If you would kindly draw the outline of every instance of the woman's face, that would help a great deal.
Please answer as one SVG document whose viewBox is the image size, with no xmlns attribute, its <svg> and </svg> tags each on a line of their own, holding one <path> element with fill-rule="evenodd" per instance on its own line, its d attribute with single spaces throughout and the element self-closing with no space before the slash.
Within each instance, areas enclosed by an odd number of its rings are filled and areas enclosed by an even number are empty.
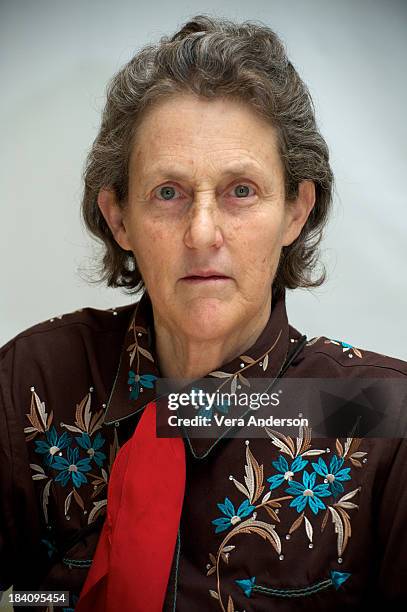
<svg viewBox="0 0 407 612">
<path fill-rule="evenodd" d="M 204 100 L 185 94 L 161 102 L 147 113 L 139 127 L 130 159 L 128 205 L 119 224 L 110 223 L 116 239 L 123 248 L 133 252 L 153 305 L 154 317 L 175 332 L 182 332 L 198 340 L 207 340 L 219 338 L 255 320 L 270 307 L 272 281 L 276 271 L 282 246 L 290 244 L 298 235 L 314 202 L 314 185 L 307 181 L 302 184 L 298 201 L 289 205 L 285 203 L 283 167 L 279 157 L 274 129 L 244 104 L 226 99 Z M 101 195 L 98 201 L 107 219 L 108 199 Z"/>
</svg>

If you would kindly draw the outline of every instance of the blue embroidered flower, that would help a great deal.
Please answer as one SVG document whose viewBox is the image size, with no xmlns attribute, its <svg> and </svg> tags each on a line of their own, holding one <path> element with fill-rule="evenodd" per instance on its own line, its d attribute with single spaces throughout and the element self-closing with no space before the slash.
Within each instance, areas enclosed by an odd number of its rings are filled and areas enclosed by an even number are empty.
<svg viewBox="0 0 407 612">
<path fill-rule="evenodd" d="M 345 349 L 350 349 L 354 348 L 354 346 L 350 344 L 343 341 L 338 340 L 336 339 L 332 339 L 334 340 L 332 341 L 337 343 Z"/>
<path fill-rule="evenodd" d="M 75 449 L 68 448 L 67 454 L 68 458 L 57 456 L 52 467 L 60 472 L 54 479 L 57 482 L 61 482 L 64 487 L 71 478 L 75 487 L 79 488 L 82 484 L 87 483 L 87 479 L 85 473 L 91 471 L 91 459 L 89 458 L 79 459 L 79 450 L 77 446 Z"/>
<path fill-rule="evenodd" d="M 71 439 L 66 431 L 59 438 L 55 427 L 53 426 L 51 429 L 45 432 L 46 440 L 39 440 L 35 441 L 36 448 L 34 452 L 44 455 L 44 461 L 46 465 L 50 466 L 53 464 L 56 453 L 69 446 Z"/>
<path fill-rule="evenodd" d="M 138 398 L 142 387 L 149 388 L 154 388 L 154 381 L 158 379 L 155 375 L 149 374 L 139 375 L 130 369 L 128 377 L 128 383 L 130 386 L 130 399 L 134 400 Z"/>
<path fill-rule="evenodd" d="M 51 558 L 54 553 L 57 552 L 57 549 L 54 543 L 49 540 L 45 539 L 42 539 L 41 542 L 46 546 L 47 550 L 48 557 Z"/>
<path fill-rule="evenodd" d="M 334 497 L 343 492 L 344 488 L 340 481 L 344 481 L 351 480 L 351 476 L 349 475 L 350 469 L 349 467 L 341 469 L 344 462 L 344 458 L 334 455 L 330 461 L 329 468 L 324 460 L 320 456 L 318 459 L 318 463 L 312 463 L 312 466 L 317 474 L 318 474 L 328 481 L 328 485 L 331 492 Z"/>
<path fill-rule="evenodd" d="M 331 570 L 330 572 L 332 583 L 336 590 L 338 590 L 341 585 L 351 576 L 351 573 L 347 572 L 343 572 L 335 571 Z"/>
<path fill-rule="evenodd" d="M 250 579 L 246 579 L 234 580 L 237 584 L 243 591 L 246 597 L 250 597 L 254 586 L 256 581 L 256 577 L 251 577 Z"/>
<path fill-rule="evenodd" d="M 330 492 L 327 484 L 322 484 L 314 486 L 317 474 L 314 472 L 309 474 L 305 470 L 303 473 L 303 482 L 301 483 L 295 481 L 291 481 L 289 487 L 284 491 L 296 497 L 289 503 L 290 507 L 295 507 L 300 514 L 308 504 L 314 514 L 317 514 L 320 509 L 322 510 L 326 508 L 325 503 L 319 498 L 329 496 Z"/>
<path fill-rule="evenodd" d="M 226 516 L 212 520 L 212 524 L 217 525 L 215 533 L 219 533 L 240 522 L 242 518 L 250 515 L 255 508 L 247 499 L 242 502 L 236 512 L 233 504 L 227 496 L 224 503 L 218 503 L 217 506 Z"/>
<path fill-rule="evenodd" d="M 295 473 L 301 471 L 308 463 L 308 461 L 303 459 L 301 455 L 297 456 L 295 460 L 292 463 L 290 468 L 284 456 L 280 455 L 277 461 L 273 461 L 272 464 L 279 473 L 271 477 L 267 478 L 267 481 L 270 482 L 270 490 L 274 489 L 281 485 L 285 480 L 291 481 Z"/>
<path fill-rule="evenodd" d="M 83 448 L 87 453 L 95 462 L 99 467 L 101 467 L 106 456 L 104 453 L 99 450 L 104 444 L 105 440 L 102 436 L 100 432 L 94 437 L 93 444 L 90 437 L 87 433 L 84 433 L 80 436 L 74 438 L 82 449 Z"/>
<path fill-rule="evenodd" d="M 198 406 L 199 408 L 198 412 L 198 416 L 206 417 L 210 419 L 213 415 L 214 411 L 219 412 L 224 415 L 228 414 L 230 407 L 229 401 L 224 401 L 221 403 L 214 403 L 209 408 L 209 402 L 204 402 L 200 401 Z M 193 387 L 193 389 L 198 392 L 202 389 L 200 389 Z"/>
</svg>

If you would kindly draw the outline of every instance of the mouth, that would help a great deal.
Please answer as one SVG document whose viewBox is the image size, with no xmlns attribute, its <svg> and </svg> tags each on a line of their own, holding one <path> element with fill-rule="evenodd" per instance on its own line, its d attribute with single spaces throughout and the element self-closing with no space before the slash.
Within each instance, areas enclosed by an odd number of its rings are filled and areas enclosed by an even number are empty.
<svg viewBox="0 0 407 612">
<path fill-rule="evenodd" d="M 198 271 L 184 277 L 180 280 L 190 283 L 219 283 L 231 280 L 230 277 L 214 271 L 208 270 L 210 271 Z"/>
</svg>

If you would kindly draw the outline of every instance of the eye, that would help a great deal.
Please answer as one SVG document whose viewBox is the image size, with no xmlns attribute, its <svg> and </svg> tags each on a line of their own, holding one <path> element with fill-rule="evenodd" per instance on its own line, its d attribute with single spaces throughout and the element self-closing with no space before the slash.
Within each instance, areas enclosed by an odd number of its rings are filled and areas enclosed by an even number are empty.
<svg viewBox="0 0 407 612">
<path fill-rule="evenodd" d="M 244 199 L 250 196 L 251 195 L 254 195 L 254 189 L 250 185 L 244 184 L 239 184 L 234 186 L 232 190 L 234 193 L 235 197 L 236 197 L 240 199 Z M 250 193 L 250 189 L 252 189 L 253 193 L 252 194 Z"/>
<path fill-rule="evenodd" d="M 163 185 L 155 190 L 154 194 L 160 194 L 159 196 L 157 195 L 157 199 L 164 201 L 170 201 L 174 199 L 174 195 L 176 194 L 178 190 L 174 187 L 171 185 Z"/>
</svg>

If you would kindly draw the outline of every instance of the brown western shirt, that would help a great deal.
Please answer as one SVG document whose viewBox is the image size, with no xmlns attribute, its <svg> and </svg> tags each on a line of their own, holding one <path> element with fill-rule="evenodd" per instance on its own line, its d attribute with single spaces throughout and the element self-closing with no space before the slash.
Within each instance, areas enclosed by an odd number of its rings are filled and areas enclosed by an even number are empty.
<svg viewBox="0 0 407 612">
<path fill-rule="evenodd" d="M 174 556 L 163 609 L 168 612 L 215 611 L 360 610 L 364 603 L 372 609 L 380 603 L 407 604 L 407 447 L 404 438 L 311 438 L 302 432 L 293 436 L 270 434 L 263 438 L 184 439 L 187 465 L 186 489 Z M 145 406 L 155 398 L 155 382 L 160 376 L 155 349 L 154 325 L 150 300 L 145 293 L 139 303 L 107 310 L 84 308 L 44 321 L 20 333 L 0 349 L 0 590 L 61 590 L 70 592 L 70 604 L 65 610 L 74 609 L 93 557 L 105 514 L 109 475 L 118 449 L 132 436 Z M 253 347 L 208 375 L 239 382 L 252 378 L 381 378 L 407 379 L 407 362 L 323 336 L 308 339 L 288 323 L 284 293 L 274 297 L 269 321 Z M 165 507 L 166 499 L 155 500 Z"/>
</svg>

